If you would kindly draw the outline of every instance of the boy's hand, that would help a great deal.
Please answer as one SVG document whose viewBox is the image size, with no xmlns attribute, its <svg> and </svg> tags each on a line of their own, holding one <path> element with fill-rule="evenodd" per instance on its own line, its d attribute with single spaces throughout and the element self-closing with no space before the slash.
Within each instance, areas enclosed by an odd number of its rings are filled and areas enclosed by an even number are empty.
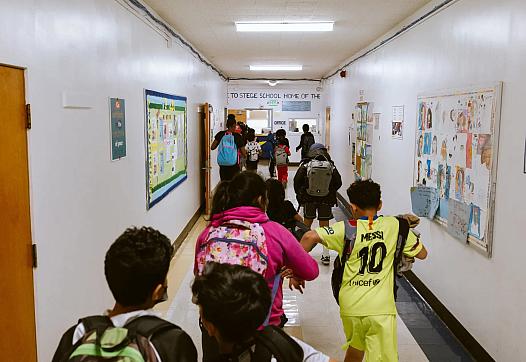
<svg viewBox="0 0 526 362">
<path fill-rule="evenodd" d="M 289 279 L 289 286 L 290 290 L 294 290 L 294 289 L 298 290 L 302 295 L 303 293 L 303 288 L 305 288 L 305 282 L 304 280 L 300 280 L 292 277 L 292 278 Z"/>
</svg>

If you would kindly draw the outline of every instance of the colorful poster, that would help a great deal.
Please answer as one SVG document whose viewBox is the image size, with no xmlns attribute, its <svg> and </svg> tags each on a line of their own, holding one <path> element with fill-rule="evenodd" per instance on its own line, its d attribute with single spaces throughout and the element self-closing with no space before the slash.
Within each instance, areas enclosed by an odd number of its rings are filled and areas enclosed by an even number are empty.
<svg viewBox="0 0 526 362">
<path fill-rule="evenodd" d="M 412 210 L 415 215 L 422 217 L 426 217 L 432 220 L 437 212 L 439 205 L 439 196 L 437 188 L 422 186 L 417 186 L 410 189 L 411 200 L 412 206 Z"/>
<path fill-rule="evenodd" d="M 111 127 L 110 125 L 111 139 L 111 160 L 117 160 L 126 157 L 127 152 L 126 149 L 125 116 L 125 100 L 116 98 L 110 98 L 110 119 Z"/>
<path fill-rule="evenodd" d="M 147 183 L 147 209 L 151 208 L 187 178 L 187 98 L 153 91 L 145 90 L 146 110 L 146 148 L 147 152 L 146 159 Z"/>
<path fill-rule="evenodd" d="M 392 123 L 392 138 L 395 139 L 403 139 L 403 133 L 404 111 L 404 106 L 393 106 Z"/>
<path fill-rule="evenodd" d="M 501 83 L 490 86 L 465 90 L 440 92 L 418 97 L 415 142 L 414 186 L 425 186 L 435 188 L 440 199 L 437 215 L 439 220 L 448 224 L 448 232 L 464 240 L 464 232 L 469 238 L 470 244 L 475 244 L 490 254 L 492 237 L 486 232 L 493 221 L 492 206 L 494 196 L 491 184 L 495 177 L 496 167 L 496 148 L 500 110 L 500 101 Z"/>
</svg>

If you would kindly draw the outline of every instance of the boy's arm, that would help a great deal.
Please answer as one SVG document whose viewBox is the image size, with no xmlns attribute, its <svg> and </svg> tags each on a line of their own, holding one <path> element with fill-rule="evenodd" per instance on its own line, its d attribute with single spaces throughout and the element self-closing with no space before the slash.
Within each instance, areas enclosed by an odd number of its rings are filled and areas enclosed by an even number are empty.
<svg viewBox="0 0 526 362">
<path fill-rule="evenodd" d="M 403 252 L 407 257 L 413 257 L 418 259 L 422 259 L 422 260 L 426 258 L 428 253 L 426 249 L 420 240 L 420 236 L 415 234 L 414 232 L 410 230 L 407 239 Z"/>
<path fill-rule="evenodd" d="M 211 150 L 215 150 L 218 147 L 219 143 L 216 139 L 212 142 L 211 149 Z"/>
<path fill-rule="evenodd" d="M 422 248 L 419 253 L 415 255 L 415 258 L 422 260 L 426 259 L 428 254 L 428 253 L 424 245 L 422 245 Z"/>
<path fill-rule="evenodd" d="M 302 246 L 305 251 L 310 252 L 318 243 L 322 243 L 322 239 L 316 231 L 312 230 L 305 233 L 300 242 Z"/>
</svg>

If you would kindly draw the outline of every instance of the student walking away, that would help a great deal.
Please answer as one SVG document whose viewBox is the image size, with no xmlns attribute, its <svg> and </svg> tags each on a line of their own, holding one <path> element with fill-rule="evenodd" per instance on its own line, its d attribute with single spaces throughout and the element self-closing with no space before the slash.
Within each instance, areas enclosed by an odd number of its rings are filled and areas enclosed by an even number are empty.
<svg viewBox="0 0 526 362">
<path fill-rule="evenodd" d="M 246 146 L 248 133 L 248 128 L 246 124 L 242 122 L 237 122 L 237 126 L 236 131 L 238 133 L 242 136 L 243 144 L 245 144 Z M 240 170 L 242 171 L 245 167 L 246 169 L 246 163 L 247 159 L 246 155 L 244 155 L 240 153 L 239 158 Z"/>
<path fill-rule="evenodd" d="M 337 204 L 336 194 L 342 183 L 341 177 L 324 145 L 316 143 L 311 148 L 307 156 L 302 162 L 296 173 L 294 180 L 294 187 L 299 204 L 303 206 L 305 224 L 310 229 L 314 220 L 317 218 L 321 227 L 329 226 L 329 221 L 333 218 L 332 207 Z M 324 245 L 321 261 L 324 265 L 330 265 L 330 260 L 329 251 Z"/>
<path fill-rule="evenodd" d="M 226 131 L 221 131 L 217 133 L 211 146 L 212 150 L 218 149 L 217 161 L 220 169 L 220 178 L 222 181 L 227 180 L 231 180 L 236 174 L 240 172 L 239 159 L 239 154 L 246 157 L 245 145 L 242 136 L 238 133 L 235 132 L 236 128 L 236 123 L 235 116 L 229 113 L 226 125 L 227 127 Z"/>
<path fill-rule="evenodd" d="M 276 140 L 274 135 L 271 131 L 269 133 L 266 140 L 265 146 L 269 152 L 269 173 L 271 178 L 272 178 L 276 177 L 275 168 L 276 167 L 275 154 Z"/>
<path fill-rule="evenodd" d="M 258 273 L 248 268 L 242 266 L 216 263 L 211 262 L 206 265 L 202 275 L 196 277 L 192 285 L 193 302 L 199 306 L 200 319 L 204 330 L 218 343 L 220 354 L 214 361 L 227 361 L 268 362 L 273 361 L 296 362 L 306 361 L 313 362 L 321 362 L 334 361 L 327 356 L 300 340 L 290 336 L 280 329 L 273 326 L 267 326 L 262 329 L 257 330 L 264 322 L 269 312 L 272 298 L 265 279 Z"/>
<path fill-rule="evenodd" d="M 152 309 L 154 305 L 167 299 L 167 275 L 173 252 L 173 248 L 170 241 L 166 236 L 151 228 L 143 227 L 139 228 L 129 228 L 111 245 L 106 255 L 104 266 L 106 279 L 115 300 L 115 305 L 103 315 L 82 318 L 64 334 L 54 355 L 52 362 L 73 361 L 157 361 L 167 362 L 174 361 L 197 361 L 197 351 L 190 337 L 177 326 L 158 317 Z"/>
<path fill-rule="evenodd" d="M 275 133 L 277 142 L 281 141 L 283 144 L 290 148 L 290 144 L 288 139 L 286 136 L 286 131 L 283 129 L 278 129 Z"/>
<path fill-rule="evenodd" d="M 277 138 L 277 145 L 275 149 L 275 160 L 278 176 L 278 180 L 282 183 L 285 188 L 287 187 L 288 177 L 288 165 L 289 161 L 290 151 L 289 147 L 287 146 L 284 138 Z"/>
<path fill-rule="evenodd" d="M 266 181 L 267 191 L 269 201 L 267 209 L 267 214 L 270 220 L 277 222 L 287 228 L 296 238 L 299 241 L 302 237 L 309 229 L 304 223 L 301 215 L 299 214 L 291 201 L 285 199 L 285 189 L 280 181 L 273 179 L 269 179 Z"/>
<path fill-rule="evenodd" d="M 212 200 L 213 214 L 209 225 L 200 235 L 196 243 L 194 267 L 194 273 L 199 276 L 203 273 L 206 263 L 212 261 L 229 264 L 235 264 L 249 267 L 260 274 L 265 278 L 268 288 L 272 293 L 273 303 L 266 324 L 277 326 L 283 326 L 286 321 L 282 305 L 282 282 L 280 274 L 283 269 L 289 270 L 301 280 L 312 280 L 318 276 L 318 266 L 316 262 L 301 246 L 290 232 L 284 227 L 276 222 L 270 221 L 265 212 L 267 204 L 267 195 L 265 182 L 258 174 L 251 172 L 242 172 L 237 175 L 229 182 L 221 182 Z M 214 360 L 219 353 L 217 343 L 211 339 L 206 331 L 202 331 L 204 361 Z"/>
<path fill-rule="evenodd" d="M 398 361 L 397 342 L 397 331 L 395 297 L 395 274 L 401 265 L 402 257 L 425 259 L 428 253 L 416 234 L 410 230 L 410 218 L 381 216 L 377 214 L 382 206 L 380 186 L 370 180 L 361 180 L 353 183 L 347 191 L 351 207 L 353 218 L 350 222 L 342 221 L 328 227 L 322 227 L 306 233 L 301 242 L 305 250 L 310 250 L 318 243 L 338 252 L 339 257 L 335 263 L 335 272 L 333 276 L 333 288 L 340 307 L 340 313 L 347 341 L 344 346 L 347 350 L 345 361 L 362 361 L 365 352 L 366 361 Z"/>
<path fill-rule="evenodd" d="M 301 136 L 300 140 L 300 144 L 296 147 L 296 151 L 297 151 L 301 150 L 301 154 L 302 160 L 306 158 L 307 158 L 309 152 L 312 145 L 315 144 L 315 140 L 314 135 L 310 132 L 310 128 L 308 124 L 304 124 L 302 127 L 304 133 Z"/>
<path fill-rule="evenodd" d="M 247 136 L 247 140 L 246 149 L 247 155 L 246 168 L 248 171 L 252 171 L 257 172 L 258 166 L 259 157 L 262 151 L 261 145 L 256 141 L 255 133 L 249 132 Z"/>
</svg>

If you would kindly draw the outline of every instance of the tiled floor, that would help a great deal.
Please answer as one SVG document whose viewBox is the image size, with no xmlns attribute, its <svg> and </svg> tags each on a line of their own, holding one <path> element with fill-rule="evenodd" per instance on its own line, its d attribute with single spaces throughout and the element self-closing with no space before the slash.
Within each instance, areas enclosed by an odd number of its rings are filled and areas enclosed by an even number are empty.
<svg viewBox="0 0 526 362">
<path fill-rule="evenodd" d="M 296 291 L 290 291 L 284 284 L 284 303 L 289 322 L 286 328 L 289 333 L 302 339 L 314 347 L 338 360 L 343 361 L 344 357 L 344 352 L 341 347 L 345 340 L 339 316 L 339 308 L 333 298 L 330 285 L 330 279 L 331 267 L 320 264 L 320 276 L 314 281 L 307 283 L 304 295 Z M 195 226 L 173 259 L 168 278 L 169 282 L 169 300 L 158 307 L 163 316 L 181 327 L 190 334 L 200 353 L 201 347 L 201 333 L 198 326 L 198 311 L 196 306 L 192 304 L 190 287 L 193 276 L 193 259 L 195 242 L 199 232 L 206 226 L 206 221 L 202 217 Z M 437 355 L 432 352 L 424 352 L 415 339 L 402 320 L 398 317 L 398 328 L 399 360 L 404 362 L 423 361 L 452 361 L 456 359 L 442 359 L 442 355 Z M 407 322 L 421 328 L 418 334 L 422 341 L 432 347 L 429 351 L 442 348 L 435 335 L 430 334 L 428 329 L 432 329 L 433 323 L 427 324 L 423 318 L 416 313 L 414 296 L 404 288 L 403 297 L 400 303 L 401 314 L 408 316 Z M 295 202 L 292 186 L 293 169 L 291 172 L 289 186 L 287 191 L 289 199 Z M 321 248 L 316 247 L 311 254 L 318 260 L 321 254 Z M 340 219 L 344 216 L 339 209 L 335 209 L 335 218 Z M 444 354 L 452 358 L 459 355 Z M 336 254 L 331 254 L 332 260 Z"/>
</svg>

